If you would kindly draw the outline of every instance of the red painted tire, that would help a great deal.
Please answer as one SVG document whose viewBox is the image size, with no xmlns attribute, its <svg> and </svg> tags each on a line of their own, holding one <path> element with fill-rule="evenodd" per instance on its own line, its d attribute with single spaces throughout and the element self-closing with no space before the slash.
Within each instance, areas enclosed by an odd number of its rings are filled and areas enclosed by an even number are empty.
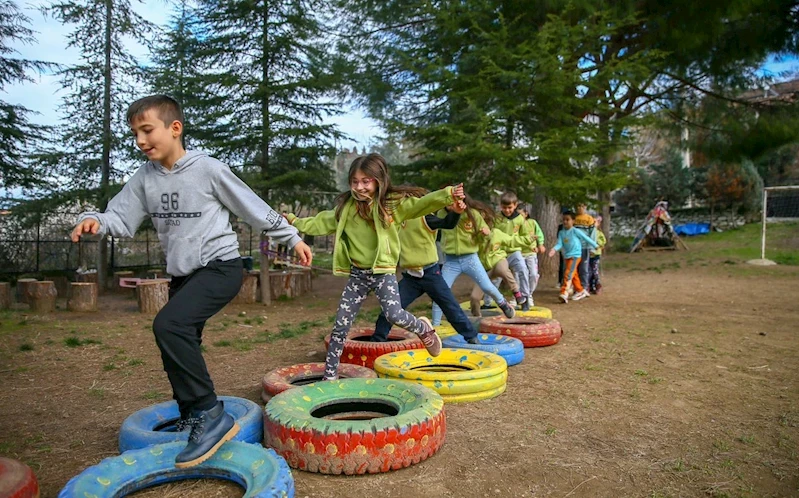
<svg viewBox="0 0 799 498">
<path fill-rule="evenodd" d="M 327 381 L 287 390 L 277 395 L 266 405 L 264 413 L 264 445 L 272 448 L 287 461 L 290 467 L 305 471 L 329 474 L 357 474 L 376 473 L 403 468 L 424 460 L 435 453 L 443 443 L 446 435 L 446 422 L 443 399 L 438 393 L 424 386 L 391 379 L 346 379 L 335 381 Z"/>
<path fill-rule="evenodd" d="M 341 362 L 363 366 L 372 369 L 376 359 L 384 354 L 415 349 L 424 349 L 424 345 L 416 334 L 402 329 L 392 328 L 389 334 L 387 342 L 372 342 L 368 340 L 374 332 L 374 328 L 354 328 L 349 331 L 341 358 Z M 324 338 L 326 350 L 329 345 L 331 333 Z"/>
<path fill-rule="evenodd" d="M 32 470 L 26 465 L 16 460 L 0 457 L 0 497 L 7 498 L 38 498 L 40 494 L 39 486 L 36 478 Z"/>
<path fill-rule="evenodd" d="M 262 383 L 263 391 L 261 396 L 264 402 L 268 402 L 272 397 L 288 389 L 316 382 L 323 381 L 325 363 L 306 363 L 276 369 L 271 371 L 264 376 Z M 338 374 L 340 378 L 377 378 L 377 373 L 369 368 L 351 364 L 341 363 Z"/>
<path fill-rule="evenodd" d="M 534 317 L 516 317 L 512 318 L 500 317 L 485 318 L 480 323 L 480 332 L 487 333 L 505 335 L 517 338 L 521 340 L 525 348 L 549 346 L 558 343 L 563 333 L 561 325 L 558 320 Z"/>
</svg>

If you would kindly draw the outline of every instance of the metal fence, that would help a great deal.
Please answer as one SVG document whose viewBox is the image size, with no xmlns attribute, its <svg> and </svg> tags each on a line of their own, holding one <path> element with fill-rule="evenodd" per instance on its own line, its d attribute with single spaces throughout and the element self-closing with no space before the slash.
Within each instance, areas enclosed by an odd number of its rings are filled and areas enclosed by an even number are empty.
<svg viewBox="0 0 799 498">
<path fill-rule="evenodd" d="M 141 229 L 133 238 L 107 238 L 103 240 L 83 240 L 78 243 L 71 243 L 70 234 L 78 215 L 77 213 L 63 213 L 56 219 L 45 220 L 31 227 L 24 227 L 15 219 L 9 215 L 0 214 L 0 274 L 11 275 L 74 271 L 80 268 L 89 269 L 97 267 L 99 243 L 107 243 L 111 270 L 165 267 L 165 255 L 154 228 Z M 260 251 L 260 234 L 254 233 L 250 226 L 242 222 L 231 222 L 238 235 L 239 251 L 243 256 L 251 256 L 257 261 Z M 321 250 L 332 251 L 333 243 L 331 237 L 314 237 L 314 246 Z"/>
</svg>

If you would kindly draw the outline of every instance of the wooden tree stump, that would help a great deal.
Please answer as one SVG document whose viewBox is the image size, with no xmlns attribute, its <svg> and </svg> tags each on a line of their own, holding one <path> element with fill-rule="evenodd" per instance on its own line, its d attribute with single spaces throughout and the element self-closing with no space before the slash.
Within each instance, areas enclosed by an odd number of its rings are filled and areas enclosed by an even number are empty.
<svg viewBox="0 0 799 498">
<path fill-rule="evenodd" d="M 0 282 L 0 310 L 9 309 L 11 305 L 12 300 L 11 295 L 11 286 L 9 282 Z"/>
<path fill-rule="evenodd" d="M 129 293 L 131 289 L 120 287 L 120 278 L 134 278 L 134 271 L 119 271 L 114 273 L 113 280 L 113 284 L 112 291 L 116 293 Z"/>
<path fill-rule="evenodd" d="M 70 311 L 77 311 L 82 312 L 97 311 L 97 284 L 90 282 L 74 282 L 70 284 L 69 298 L 67 302 L 67 309 Z"/>
<path fill-rule="evenodd" d="M 17 302 L 22 303 L 27 303 L 27 289 L 30 284 L 37 281 L 37 279 L 31 278 L 23 278 L 17 280 L 16 292 L 16 296 Z"/>
<path fill-rule="evenodd" d="M 165 276 L 165 272 L 163 270 L 159 269 L 151 269 L 147 271 L 147 278 L 152 279 L 161 279 Z"/>
<path fill-rule="evenodd" d="M 282 296 L 290 298 L 298 297 L 310 291 L 311 289 L 311 274 L 310 270 L 294 270 L 290 271 L 269 271 L 269 286 L 271 295 L 271 299 L 277 299 Z"/>
<path fill-rule="evenodd" d="M 54 282 L 50 281 L 36 281 L 28 284 L 25 291 L 27 303 L 30 305 L 31 310 L 37 313 L 46 313 L 55 311 L 55 307 L 57 295 L 57 291 Z"/>
<path fill-rule="evenodd" d="M 140 313 L 155 314 L 167 303 L 168 299 L 169 281 L 165 279 L 148 279 L 140 281 L 136 289 L 139 309 Z"/>
<path fill-rule="evenodd" d="M 257 295 L 259 274 L 257 273 L 253 274 L 245 270 L 241 287 L 239 292 L 236 297 L 232 301 L 233 304 L 251 304 L 257 302 Z"/>
</svg>

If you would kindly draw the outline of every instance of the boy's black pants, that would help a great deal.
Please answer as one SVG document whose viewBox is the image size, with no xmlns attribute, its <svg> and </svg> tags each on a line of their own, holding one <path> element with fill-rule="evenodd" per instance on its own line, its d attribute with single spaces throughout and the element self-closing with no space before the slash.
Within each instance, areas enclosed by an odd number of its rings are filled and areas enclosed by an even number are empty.
<svg viewBox="0 0 799 498">
<path fill-rule="evenodd" d="M 214 260 L 186 277 L 173 277 L 170 283 L 169 300 L 156 316 L 153 325 L 156 342 L 161 352 L 162 361 L 173 390 L 173 397 L 177 402 L 182 416 L 187 417 L 192 409 L 207 409 L 215 405 L 216 397 L 213 384 L 201 353 L 202 331 L 207 320 L 218 312 L 238 294 L 243 276 L 241 258 L 227 261 Z"/>
</svg>

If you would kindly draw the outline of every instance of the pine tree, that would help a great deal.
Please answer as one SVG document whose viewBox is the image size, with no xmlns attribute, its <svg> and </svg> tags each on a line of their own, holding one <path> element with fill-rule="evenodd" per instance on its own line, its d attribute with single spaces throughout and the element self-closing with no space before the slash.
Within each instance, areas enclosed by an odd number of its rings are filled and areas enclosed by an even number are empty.
<svg viewBox="0 0 799 498">
<path fill-rule="evenodd" d="M 47 129 L 30 121 L 31 111 L 23 106 L 10 103 L 0 100 L 0 188 L 9 189 L 18 187 L 27 188 L 42 187 L 44 183 L 40 169 L 36 167 L 26 160 L 26 151 L 34 147 L 44 139 Z M 30 19 L 23 14 L 15 2 L 4 0 L 0 0 L 0 90 L 11 84 L 27 82 L 33 83 L 29 71 L 43 71 L 53 66 L 47 62 L 20 58 L 10 44 L 30 44 L 35 43 L 34 33 L 30 28 Z"/>
</svg>

